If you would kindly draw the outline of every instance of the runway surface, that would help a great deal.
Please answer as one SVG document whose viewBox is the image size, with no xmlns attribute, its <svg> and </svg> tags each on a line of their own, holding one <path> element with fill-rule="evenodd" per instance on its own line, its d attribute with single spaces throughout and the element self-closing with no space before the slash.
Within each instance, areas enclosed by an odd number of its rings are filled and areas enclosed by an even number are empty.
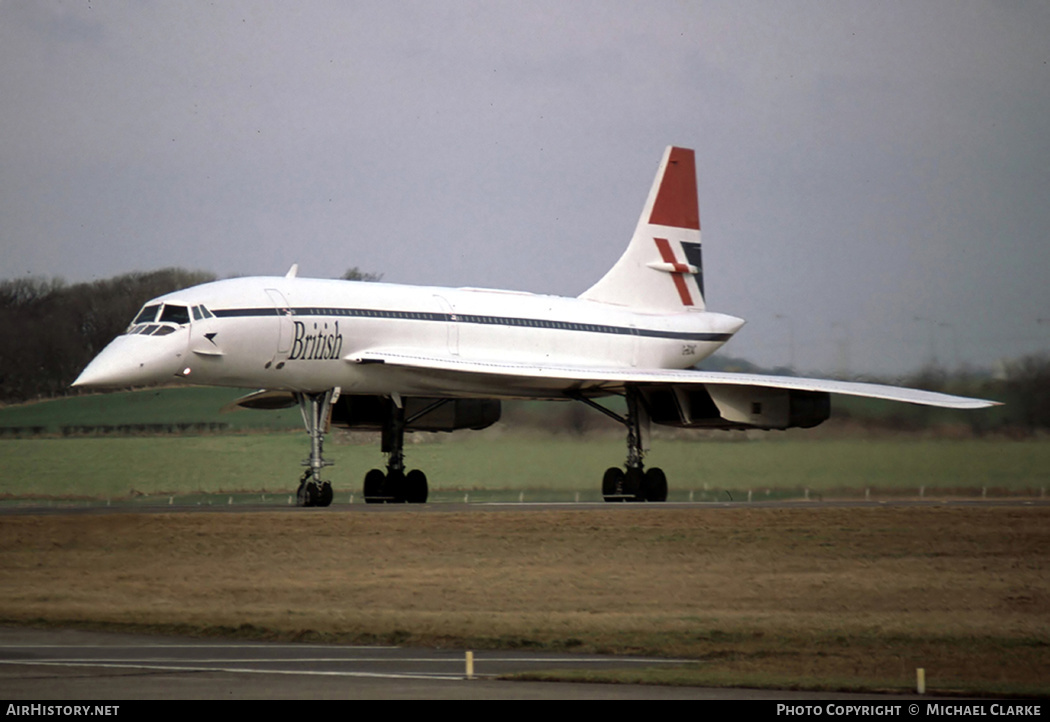
<svg viewBox="0 0 1050 722">
<path fill-rule="evenodd" d="M 185 639 L 71 630 L 0 627 L 0 698 L 11 701 L 74 700 L 108 702 L 126 700 L 315 699 L 693 699 L 697 700 L 870 699 L 893 701 L 907 697 L 774 691 L 512 681 L 498 680 L 498 676 L 543 669 L 648 667 L 682 661 L 590 655 L 494 651 L 474 652 L 474 679 L 466 677 L 465 650 L 418 649 L 394 647 L 367 647 Z"/>
</svg>

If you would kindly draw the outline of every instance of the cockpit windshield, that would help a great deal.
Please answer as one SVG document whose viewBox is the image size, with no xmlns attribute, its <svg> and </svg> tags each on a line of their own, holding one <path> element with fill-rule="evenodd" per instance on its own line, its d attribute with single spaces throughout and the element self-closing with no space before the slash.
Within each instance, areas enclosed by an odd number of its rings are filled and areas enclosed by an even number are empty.
<svg viewBox="0 0 1050 722">
<path fill-rule="evenodd" d="M 134 325 L 153 322 L 156 318 L 157 313 L 161 307 L 159 303 L 152 305 L 147 305 L 141 310 L 132 323 Z"/>
<path fill-rule="evenodd" d="M 165 304 L 159 320 L 162 323 L 172 323 L 180 325 L 189 323 L 190 319 L 189 311 L 187 307 L 168 304 Z"/>
<path fill-rule="evenodd" d="M 142 309 L 124 333 L 128 335 L 149 335 L 158 336 L 170 334 L 176 330 L 175 326 L 180 326 L 190 323 L 191 311 L 187 306 L 172 304 L 149 304 Z M 202 306 L 194 306 L 192 315 L 198 320 L 215 317 Z"/>
</svg>

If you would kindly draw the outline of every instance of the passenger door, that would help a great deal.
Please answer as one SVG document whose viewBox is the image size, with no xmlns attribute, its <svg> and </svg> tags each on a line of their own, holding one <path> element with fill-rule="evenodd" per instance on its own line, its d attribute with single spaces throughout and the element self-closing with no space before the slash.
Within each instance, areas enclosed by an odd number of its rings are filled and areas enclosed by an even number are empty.
<svg viewBox="0 0 1050 722">
<path fill-rule="evenodd" d="M 454 356 L 459 356 L 459 324 L 454 309 L 447 299 L 439 295 L 434 296 L 440 308 L 441 313 L 446 317 L 447 349 L 450 354 Z"/>
<path fill-rule="evenodd" d="M 278 331 L 276 348 L 272 363 L 281 364 L 287 360 L 291 347 L 294 333 L 293 314 L 290 304 L 278 289 L 265 289 L 277 312 L 277 331 Z"/>
</svg>

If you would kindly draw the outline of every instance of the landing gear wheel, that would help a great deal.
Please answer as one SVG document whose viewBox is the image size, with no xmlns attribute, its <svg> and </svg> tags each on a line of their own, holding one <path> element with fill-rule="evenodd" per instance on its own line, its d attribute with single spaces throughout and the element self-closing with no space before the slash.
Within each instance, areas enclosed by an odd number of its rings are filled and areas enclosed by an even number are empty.
<svg viewBox="0 0 1050 722">
<path fill-rule="evenodd" d="M 619 468 L 613 467 L 607 469 L 603 477 L 602 488 L 602 493 L 603 497 L 606 502 L 616 502 L 623 501 L 625 475 L 623 470 Z"/>
<path fill-rule="evenodd" d="M 406 475 L 404 483 L 404 501 L 408 503 L 424 503 L 427 501 L 428 491 L 427 479 L 424 473 L 419 470 L 412 470 Z"/>
<path fill-rule="evenodd" d="M 404 503 L 405 499 L 405 476 L 403 471 L 394 470 L 387 473 L 381 494 L 387 503 Z"/>
<path fill-rule="evenodd" d="M 297 492 L 297 505 L 301 507 L 312 507 L 318 505 L 318 501 L 320 497 L 320 490 L 317 484 L 312 480 L 302 479 Z"/>
<path fill-rule="evenodd" d="M 666 476 L 662 469 L 658 468 L 650 468 L 645 474 L 642 484 L 642 496 L 646 502 L 663 502 L 667 500 L 668 488 Z"/>
<path fill-rule="evenodd" d="M 321 483 L 318 495 L 315 500 L 315 505 L 321 507 L 328 507 L 332 503 L 334 495 L 330 482 L 325 481 Z"/>
<path fill-rule="evenodd" d="M 385 475 L 380 469 L 372 469 L 365 475 L 363 494 L 366 503 L 381 503 L 385 500 L 381 498 L 382 488 L 385 481 Z"/>
<path fill-rule="evenodd" d="M 626 501 L 644 501 L 642 491 L 645 473 L 641 467 L 631 467 L 626 470 L 623 491 Z"/>
</svg>

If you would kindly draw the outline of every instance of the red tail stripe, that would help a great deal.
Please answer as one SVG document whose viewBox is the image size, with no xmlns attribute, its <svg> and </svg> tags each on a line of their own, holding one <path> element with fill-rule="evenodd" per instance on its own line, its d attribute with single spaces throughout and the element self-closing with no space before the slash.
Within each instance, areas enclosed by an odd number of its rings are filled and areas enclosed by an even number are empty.
<svg viewBox="0 0 1050 722">
<path fill-rule="evenodd" d="M 663 238 L 654 238 L 654 240 L 664 263 L 670 264 L 674 266 L 675 270 L 671 275 L 674 282 L 682 303 L 687 306 L 693 306 L 694 304 L 683 274 L 688 273 L 688 266 L 677 261 L 671 248 L 669 241 Z"/>
</svg>

